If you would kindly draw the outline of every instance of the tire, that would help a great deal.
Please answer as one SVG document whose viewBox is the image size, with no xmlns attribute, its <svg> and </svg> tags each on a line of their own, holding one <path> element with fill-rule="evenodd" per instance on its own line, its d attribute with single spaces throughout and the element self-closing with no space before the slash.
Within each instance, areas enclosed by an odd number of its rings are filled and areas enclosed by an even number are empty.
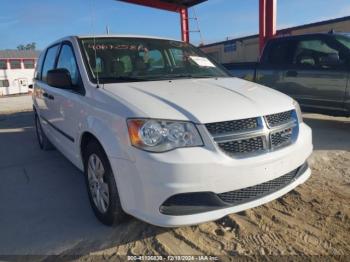
<svg viewBox="0 0 350 262">
<path fill-rule="evenodd" d="M 84 171 L 87 189 L 91 206 L 97 218 L 104 224 L 108 226 L 115 226 L 122 223 L 127 218 L 127 214 L 123 211 L 120 200 L 115 179 L 109 162 L 107 156 L 102 147 L 98 142 L 93 140 L 88 143 L 83 153 L 84 157 Z"/>
<path fill-rule="evenodd" d="M 37 113 L 35 111 L 35 117 L 34 122 L 35 120 L 36 133 L 38 142 L 41 149 L 46 151 L 54 149 L 54 147 L 45 134 L 41 125 L 40 119 Z"/>
</svg>

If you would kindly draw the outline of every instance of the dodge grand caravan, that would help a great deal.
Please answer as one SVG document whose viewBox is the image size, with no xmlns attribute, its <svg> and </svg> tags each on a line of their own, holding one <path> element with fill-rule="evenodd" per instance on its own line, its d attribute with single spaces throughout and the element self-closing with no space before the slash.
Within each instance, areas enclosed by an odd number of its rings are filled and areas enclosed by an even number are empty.
<svg viewBox="0 0 350 262">
<path fill-rule="evenodd" d="M 55 147 L 84 173 L 90 202 L 94 212 L 101 222 L 108 225 L 118 224 L 129 214 L 152 224 L 169 227 L 195 224 L 217 219 L 229 214 L 258 206 L 282 196 L 307 180 L 311 173 L 306 161 L 312 151 L 312 131 L 303 121 L 298 103 L 288 96 L 258 84 L 230 77 L 223 68 L 190 44 L 172 40 L 132 36 L 108 36 L 90 37 L 67 37 L 53 43 L 41 53 L 36 69 L 33 96 L 37 135 L 40 147 L 45 150 Z"/>
</svg>

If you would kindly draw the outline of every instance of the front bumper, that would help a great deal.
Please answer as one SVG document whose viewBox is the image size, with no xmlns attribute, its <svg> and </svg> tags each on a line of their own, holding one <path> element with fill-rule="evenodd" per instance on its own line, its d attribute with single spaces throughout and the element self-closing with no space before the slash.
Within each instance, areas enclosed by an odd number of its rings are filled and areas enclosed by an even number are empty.
<svg viewBox="0 0 350 262">
<path fill-rule="evenodd" d="M 117 183 L 122 205 L 125 212 L 154 225 L 169 227 L 196 224 L 218 219 L 228 214 L 237 212 L 257 206 L 278 198 L 306 181 L 312 172 L 307 168 L 298 177 L 286 186 L 272 193 L 251 201 L 233 206 L 222 207 L 217 209 L 189 215 L 168 215 L 160 213 L 160 208 L 165 201 L 172 196 L 185 193 L 202 192 L 211 192 L 218 194 L 254 186 L 275 179 L 292 171 L 303 165 L 312 152 L 312 140 L 311 129 L 305 124 L 301 124 L 298 139 L 294 144 L 282 149 L 257 156 L 239 159 L 232 158 L 215 148 L 185 148 L 159 154 L 151 154 L 134 148 L 135 161 L 116 159 L 110 159 Z"/>
</svg>

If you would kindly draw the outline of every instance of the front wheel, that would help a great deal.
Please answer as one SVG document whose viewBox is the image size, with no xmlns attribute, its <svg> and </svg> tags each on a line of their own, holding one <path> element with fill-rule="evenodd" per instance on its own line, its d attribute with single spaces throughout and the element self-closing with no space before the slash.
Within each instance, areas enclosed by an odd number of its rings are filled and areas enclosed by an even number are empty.
<svg viewBox="0 0 350 262">
<path fill-rule="evenodd" d="M 112 226 L 119 224 L 124 221 L 127 216 L 126 214 L 122 209 L 116 183 L 109 161 L 101 145 L 96 141 L 91 141 L 87 146 L 84 155 L 84 170 L 89 197 L 92 208 L 97 218 L 105 225 Z"/>
</svg>

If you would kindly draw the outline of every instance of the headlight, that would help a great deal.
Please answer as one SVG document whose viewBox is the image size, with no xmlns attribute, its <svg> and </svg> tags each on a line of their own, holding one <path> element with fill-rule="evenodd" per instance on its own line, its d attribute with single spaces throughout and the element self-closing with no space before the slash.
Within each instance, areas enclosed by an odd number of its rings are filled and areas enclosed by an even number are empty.
<svg viewBox="0 0 350 262">
<path fill-rule="evenodd" d="M 300 106 L 298 102 L 294 100 L 293 102 L 297 115 L 299 123 L 302 123 L 303 122 L 303 118 L 302 113 Z"/>
<path fill-rule="evenodd" d="M 131 144 L 136 147 L 147 151 L 156 152 L 163 152 L 182 147 L 189 147 L 202 146 L 203 142 L 196 127 L 191 122 L 173 121 L 163 120 L 141 119 L 129 119 L 127 122 Z"/>
</svg>

